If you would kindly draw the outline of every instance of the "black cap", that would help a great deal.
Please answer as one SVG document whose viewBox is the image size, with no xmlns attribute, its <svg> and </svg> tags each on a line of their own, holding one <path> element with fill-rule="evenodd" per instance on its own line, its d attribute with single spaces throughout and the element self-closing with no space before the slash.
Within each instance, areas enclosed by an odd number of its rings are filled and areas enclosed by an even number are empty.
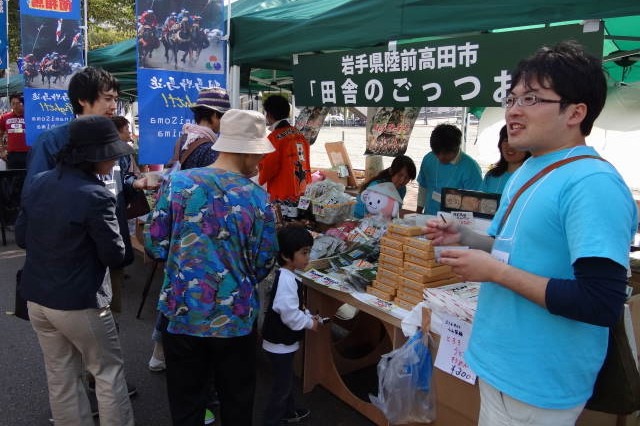
<svg viewBox="0 0 640 426">
<path fill-rule="evenodd" d="M 98 162 L 112 160 L 116 159 L 122 156 L 133 154 L 134 150 L 125 142 L 121 140 L 116 127 L 112 120 L 104 116 L 94 115 L 80 116 L 69 123 L 69 142 L 72 153 L 72 163 L 91 162 Z"/>
</svg>

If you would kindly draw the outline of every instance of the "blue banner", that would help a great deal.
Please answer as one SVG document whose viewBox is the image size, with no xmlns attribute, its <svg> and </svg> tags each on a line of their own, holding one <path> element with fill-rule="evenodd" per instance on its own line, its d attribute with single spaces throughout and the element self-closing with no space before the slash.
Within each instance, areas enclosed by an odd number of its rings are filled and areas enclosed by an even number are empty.
<svg viewBox="0 0 640 426">
<path fill-rule="evenodd" d="M 32 145 L 41 132 L 70 120 L 74 117 L 66 91 L 70 77 L 75 71 L 85 66 L 84 49 L 84 35 L 80 18 L 80 0 L 21 0 L 21 33 L 22 65 L 25 87 L 24 98 L 26 133 L 27 144 Z"/>
<path fill-rule="evenodd" d="M 160 2 L 152 0 L 137 0 L 137 66 L 139 137 L 139 163 L 144 164 L 164 164 L 170 159 L 175 142 L 181 134 L 182 126 L 193 121 L 193 114 L 188 106 L 197 100 L 198 93 L 201 89 L 219 86 L 226 88 L 226 42 L 222 40 L 224 27 L 224 9 L 222 0 L 171 0 Z"/>
<path fill-rule="evenodd" d="M 8 55 L 7 57 L 8 49 L 7 22 L 8 17 L 7 12 L 7 0 L 0 0 L 0 65 L 0 69 L 7 69 L 8 65 Z"/>
</svg>

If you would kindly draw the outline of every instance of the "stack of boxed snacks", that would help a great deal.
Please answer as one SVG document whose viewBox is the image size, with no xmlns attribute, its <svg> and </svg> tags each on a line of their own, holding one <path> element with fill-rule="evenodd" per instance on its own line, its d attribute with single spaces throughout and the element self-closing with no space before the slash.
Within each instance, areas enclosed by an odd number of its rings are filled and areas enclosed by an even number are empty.
<svg viewBox="0 0 640 426">
<path fill-rule="evenodd" d="M 367 289 L 367 292 L 383 300 L 392 301 L 399 306 L 409 310 L 423 300 L 423 292 L 425 288 L 436 287 L 458 282 L 449 266 L 438 264 L 435 259 L 435 255 L 431 241 L 422 235 L 423 227 L 398 224 L 389 224 L 387 232 L 380 241 L 380 254 L 378 265 L 377 277 Z"/>
</svg>

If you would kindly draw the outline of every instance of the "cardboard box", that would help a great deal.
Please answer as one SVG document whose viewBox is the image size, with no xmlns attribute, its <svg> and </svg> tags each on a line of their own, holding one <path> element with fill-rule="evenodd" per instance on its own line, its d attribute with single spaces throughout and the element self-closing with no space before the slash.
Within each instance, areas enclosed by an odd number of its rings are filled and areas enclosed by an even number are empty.
<svg viewBox="0 0 640 426">
<path fill-rule="evenodd" d="M 387 254 L 394 257 L 404 260 L 404 251 L 403 253 L 401 246 L 400 249 L 390 247 L 386 245 L 380 245 L 380 253 Z"/>
<path fill-rule="evenodd" d="M 417 303 L 414 303 L 403 299 L 397 296 L 396 296 L 393 301 L 396 305 L 404 309 L 409 311 L 413 309 Z"/>
<path fill-rule="evenodd" d="M 345 188 L 348 184 L 348 177 L 340 178 L 338 175 L 337 171 L 332 169 L 318 169 L 325 177 L 325 178 L 334 182 L 339 183 L 345 186 Z"/>
<path fill-rule="evenodd" d="M 397 234 L 405 236 L 415 236 L 424 234 L 424 227 L 420 226 L 402 225 L 404 224 L 391 223 L 388 227 L 388 232 Z"/>
<path fill-rule="evenodd" d="M 419 249 L 424 251 L 433 250 L 432 244 L 431 240 L 430 240 L 423 236 L 418 236 L 420 237 L 415 237 L 405 238 L 404 243 L 405 245 Z"/>
<path fill-rule="evenodd" d="M 375 296 L 383 300 L 389 301 L 393 300 L 394 296 L 394 295 L 385 292 L 377 288 L 371 286 L 367 286 L 366 288 L 366 292 Z"/>
<path fill-rule="evenodd" d="M 411 246 L 405 244 L 403 247 L 403 253 L 413 256 L 417 258 L 430 260 L 435 258 L 435 251 L 431 248 L 424 249 Z"/>
<path fill-rule="evenodd" d="M 403 267 L 403 262 L 402 258 L 399 258 L 382 253 L 381 253 L 379 257 L 379 265 L 383 265 L 383 267 L 392 268 L 394 267 L 399 268 Z"/>
<path fill-rule="evenodd" d="M 396 292 L 396 287 L 384 283 L 377 280 L 374 280 L 371 285 L 376 288 L 384 292 L 393 296 L 395 296 Z"/>
</svg>

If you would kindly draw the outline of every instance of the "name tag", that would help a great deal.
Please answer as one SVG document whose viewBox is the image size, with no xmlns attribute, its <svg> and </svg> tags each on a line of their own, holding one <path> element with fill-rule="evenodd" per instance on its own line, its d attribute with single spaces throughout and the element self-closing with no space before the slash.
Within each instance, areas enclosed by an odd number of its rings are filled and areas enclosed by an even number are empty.
<svg viewBox="0 0 640 426">
<path fill-rule="evenodd" d="M 503 263 L 508 264 L 510 254 L 507 252 L 495 249 L 493 249 L 491 253 L 491 256 L 497 260 Z"/>
</svg>

